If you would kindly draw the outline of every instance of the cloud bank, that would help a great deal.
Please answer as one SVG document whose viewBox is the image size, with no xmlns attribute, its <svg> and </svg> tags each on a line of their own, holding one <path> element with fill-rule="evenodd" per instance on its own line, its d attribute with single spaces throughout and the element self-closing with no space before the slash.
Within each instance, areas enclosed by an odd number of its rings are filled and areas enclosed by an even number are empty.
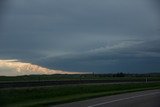
<svg viewBox="0 0 160 107">
<path fill-rule="evenodd" d="M 29 63 L 19 62 L 21 61 L 15 60 L 0 60 L 0 76 L 11 76 L 24 75 L 39 74 L 82 74 L 79 72 L 69 72 L 58 70 L 53 70 L 49 69 L 36 65 Z"/>
<path fill-rule="evenodd" d="M 0 4 L 0 59 L 5 60 L 16 59 L 23 62 L 27 62 L 50 69 L 59 69 L 64 71 L 79 72 L 111 73 L 114 72 L 130 72 L 134 73 L 151 72 L 160 72 L 160 8 L 160 2 L 157 0 L 140 0 L 136 1 L 130 0 L 69 0 L 33 0 L 35 1 L 27 0 L 3 0 Z"/>
</svg>

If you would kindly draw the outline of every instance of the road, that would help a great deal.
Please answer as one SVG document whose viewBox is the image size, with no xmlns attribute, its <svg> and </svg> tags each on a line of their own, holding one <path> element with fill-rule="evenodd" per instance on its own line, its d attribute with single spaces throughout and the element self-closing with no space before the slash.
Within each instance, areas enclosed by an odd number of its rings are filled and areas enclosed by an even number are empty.
<svg viewBox="0 0 160 107">
<path fill-rule="evenodd" d="M 81 101 L 70 103 L 60 105 L 52 106 L 50 107 L 160 107 L 160 90 L 149 90 L 147 91 L 135 92 L 122 94 L 110 96 L 103 97 L 91 99 L 89 100 Z"/>
<path fill-rule="evenodd" d="M 144 83 L 145 81 L 140 80 L 142 81 L 135 80 L 137 81 L 129 80 L 131 81 L 127 80 L 61 80 L 59 81 L 25 81 L 21 82 L 23 81 L 11 82 L 0 82 L 0 89 L 3 88 L 13 88 L 28 87 L 32 87 L 47 86 L 61 85 L 82 84 L 98 84 L 102 83 L 107 84 L 117 84 L 122 83 L 120 84 L 131 83 Z M 160 81 L 149 81 L 150 83 L 153 82 L 160 82 Z"/>
<path fill-rule="evenodd" d="M 146 81 L 135 81 L 131 80 L 133 81 L 123 80 L 62 80 L 58 81 L 24 81 L 8 82 L 0 82 L 0 89 L 3 88 L 15 88 L 19 87 L 17 88 L 24 87 L 32 87 L 47 86 L 61 85 L 65 85 L 78 84 L 89 84 L 93 83 L 94 84 L 99 83 L 97 84 L 101 83 L 105 83 L 110 84 L 115 83 L 113 84 L 122 83 L 143 83 Z M 149 81 L 152 82 L 160 82 L 158 81 Z"/>
</svg>

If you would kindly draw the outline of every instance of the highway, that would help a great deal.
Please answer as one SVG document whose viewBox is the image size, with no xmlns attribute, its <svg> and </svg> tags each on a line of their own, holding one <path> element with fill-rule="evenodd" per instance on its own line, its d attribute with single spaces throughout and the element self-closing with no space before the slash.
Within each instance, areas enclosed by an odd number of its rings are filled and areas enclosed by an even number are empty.
<svg viewBox="0 0 160 107">
<path fill-rule="evenodd" d="M 109 96 L 97 98 L 92 99 L 88 100 L 75 102 L 71 103 L 64 104 L 53 106 L 50 107 L 160 107 L 160 90 L 149 90 L 147 91 L 135 92 L 122 94 Z"/>
<path fill-rule="evenodd" d="M 32 87 L 47 86 L 61 85 L 65 85 L 78 84 L 98 84 L 102 83 L 109 84 L 117 84 L 122 83 L 120 84 L 131 83 L 142 83 L 146 82 L 142 80 L 141 81 L 135 80 L 136 81 L 130 80 L 131 81 L 127 80 L 62 80 L 60 81 L 25 81 L 21 82 L 23 81 L 9 82 L 0 82 L 0 89 L 5 88 L 13 88 L 28 87 Z M 160 81 L 149 81 L 150 83 L 155 82 L 160 82 Z"/>
</svg>

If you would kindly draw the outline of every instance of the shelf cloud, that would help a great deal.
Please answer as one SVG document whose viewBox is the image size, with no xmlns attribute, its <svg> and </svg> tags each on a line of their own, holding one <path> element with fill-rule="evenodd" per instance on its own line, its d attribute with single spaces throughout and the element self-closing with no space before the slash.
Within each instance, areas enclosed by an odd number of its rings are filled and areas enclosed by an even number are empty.
<svg viewBox="0 0 160 107">
<path fill-rule="evenodd" d="M 160 2 L 157 0 L 140 0 L 136 1 L 130 0 L 91 0 L 44 0 L 36 0 L 32 1 L 26 0 L 2 0 L 0 3 L 0 60 L 7 63 L 22 64 L 30 64 L 34 66 L 40 66 L 46 68 L 46 70 L 49 74 L 51 69 L 56 69 L 64 71 L 77 72 L 87 72 L 104 73 L 123 72 L 135 73 L 154 72 L 160 72 L 160 8 Z M 3 70 L 1 68 L 0 74 L 3 73 L 10 76 L 10 72 L 5 72 L 8 70 L 13 70 L 10 68 L 6 70 L 3 66 Z M 18 61 L 12 61 L 12 59 L 16 59 Z M 18 68 L 17 65 L 14 69 Z M 43 73 L 36 71 L 39 73 Z"/>
<path fill-rule="evenodd" d="M 20 61 L 13 59 L 15 60 L 11 59 L 13 60 L 0 60 L 0 76 L 11 76 L 22 75 L 26 75 L 41 74 L 82 74 L 79 72 L 69 72 L 58 70 L 53 70 L 49 69 L 36 65 L 29 63 L 20 62 Z"/>
</svg>

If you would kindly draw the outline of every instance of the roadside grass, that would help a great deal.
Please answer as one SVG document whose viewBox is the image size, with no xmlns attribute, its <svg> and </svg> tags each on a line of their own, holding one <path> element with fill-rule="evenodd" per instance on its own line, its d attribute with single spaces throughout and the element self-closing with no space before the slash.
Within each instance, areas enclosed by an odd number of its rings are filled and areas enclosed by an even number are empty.
<svg viewBox="0 0 160 107">
<path fill-rule="evenodd" d="M 91 84 L 67 85 L 55 86 L 45 87 L 25 88 L 0 89 L 0 101 L 1 107 L 45 107 L 49 105 L 53 105 L 63 103 L 75 101 L 83 100 L 91 98 L 103 96 L 129 92 L 138 91 L 142 90 L 155 89 L 160 88 L 160 82 L 156 82 L 158 83 L 136 83 L 116 84 Z"/>
</svg>

